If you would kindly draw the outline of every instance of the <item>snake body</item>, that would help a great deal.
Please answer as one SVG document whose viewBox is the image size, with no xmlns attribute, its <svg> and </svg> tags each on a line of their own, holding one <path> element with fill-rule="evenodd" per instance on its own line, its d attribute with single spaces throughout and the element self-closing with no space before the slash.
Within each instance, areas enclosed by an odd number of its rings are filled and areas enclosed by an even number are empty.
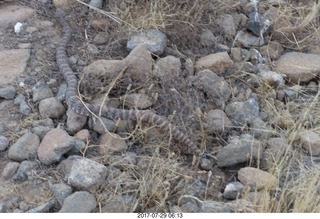
<svg viewBox="0 0 320 219">
<path fill-rule="evenodd" d="M 100 111 L 100 107 L 92 106 L 88 104 L 85 106 L 78 96 L 78 80 L 76 76 L 70 66 L 68 62 L 68 58 L 66 48 L 71 38 L 72 30 L 65 18 L 65 13 L 61 10 L 58 9 L 55 14 L 56 18 L 63 27 L 63 34 L 62 39 L 56 51 L 56 60 L 60 71 L 63 75 L 67 83 L 66 102 L 69 108 L 70 108 L 78 114 L 85 116 L 89 116 L 91 115 L 90 111 L 96 113 Z M 173 138 L 185 145 L 192 151 L 192 153 L 198 156 L 202 156 L 203 154 L 197 146 L 187 135 L 180 131 L 177 127 L 173 125 L 165 118 L 156 114 L 149 110 L 132 110 L 121 109 L 109 107 L 102 107 L 101 115 L 114 119 L 131 120 L 138 120 L 146 122 L 154 125 L 161 130 L 166 132 L 170 132 Z"/>
</svg>

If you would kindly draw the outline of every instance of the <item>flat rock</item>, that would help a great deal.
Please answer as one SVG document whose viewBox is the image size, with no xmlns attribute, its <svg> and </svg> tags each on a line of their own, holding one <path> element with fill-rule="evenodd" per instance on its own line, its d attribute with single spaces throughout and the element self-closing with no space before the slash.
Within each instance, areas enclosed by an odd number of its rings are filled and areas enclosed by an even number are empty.
<svg viewBox="0 0 320 219">
<path fill-rule="evenodd" d="M 40 162 L 46 165 L 49 165 L 54 163 L 60 160 L 62 156 L 73 148 L 75 143 L 75 139 L 72 137 L 65 131 L 61 129 L 55 128 L 57 129 L 53 129 L 46 134 L 42 140 L 39 147 L 37 151 Z"/>
<path fill-rule="evenodd" d="M 233 200 L 241 197 L 242 190 L 244 189 L 244 185 L 242 183 L 238 182 L 230 182 L 232 183 L 228 183 L 225 188 L 223 193 L 223 197 L 227 199 Z"/>
<path fill-rule="evenodd" d="M 67 113 L 67 130 L 68 132 L 73 134 L 74 133 L 81 130 L 85 125 L 86 124 L 88 119 L 87 116 L 84 116 L 76 113 L 70 108 L 68 108 Z"/>
<path fill-rule="evenodd" d="M 11 83 L 15 80 L 15 78 L 22 74 L 25 70 L 28 62 L 30 58 L 30 49 L 15 49 L 11 50 L 6 50 L 0 51 L 0 58 L 1 62 L 0 69 L 0 85 L 7 85 Z M 3 16 L 2 12 L 1 14 L 0 12 L 0 16 Z"/>
<path fill-rule="evenodd" d="M 306 131 L 299 133 L 299 137 L 303 148 L 308 151 L 309 154 L 313 156 L 319 156 L 320 154 L 320 135 L 317 133 L 309 130 L 307 131 Z"/>
<path fill-rule="evenodd" d="M 204 70 L 197 73 L 196 76 L 191 77 L 192 84 L 197 88 L 202 91 L 206 94 L 210 102 L 211 100 L 216 107 L 217 108 L 223 109 L 225 108 L 225 104 L 229 99 L 231 94 L 231 90 L 228 83 L 216 74 L 209 70 Z"/>
<path fill-rule="evenodd" d="M 177 58 L 173 56 L 167 56 L 163 58 L 159 58 L 156 62 L 154 67 L 153 74 L 157 77 L 162 79 L 171 78 L 175 78 L 181 75 L 181 64 L 180 59 Z"/>
<path fill-rule="evenodd" d="M 105 181 L 107 174 L 107 168 L 103 165 L 97 162 L 83 157 L 77 156 L 71 156 L 66 160 L 62 161 L 59 165 L 58 169 L 64 174 L 64 178 L 69 185 L 78 190 L 82 190 L 86 191 L 95 192 Z"/>
<path fill-rule="evenodd" d="M 318 54 L 311 54 L 296 52 L 290 52 L 285 54 L 280 57 L 280 58 L 275 64 L 275 71 L 279 73 L 287 75 L 287 79 L 294 83 L 303 82 L 307 82 L 315 78 L 319 75 L 320 71 L 320 64 L 319 66 L 320 59 L 320 55 Z"/>
<path fill-rule="evenodd" d="M 196 71 L 200 71 L 206 69 L 208 69 L 217 74 L 219 74 L 223 72 L 230 67 L 233 63 L 227 52 L 218 52 L 220 53 L 216 53 L 200 58 L 197 62 L 196 60 L 195 67 Z"/>
<path fill-rule="evenodd" d="M 23 6 L 19 5 L 3 5 L 0 9 L 0 29 L 4 29 L 9 26 L 13 27 L 17 22 L 23 22 L 29 18 L 34 14 L 34 10 L 28 7 Z"/>
<path fill-rule="evenodd" d="M 272 165 L 277 165 L 278 162 L 282 159 L 286 152 L 290 147 L 283 138 L 277 137 L 279 138 L 270 138 L 267 143 L 268 145 L 268 147 L 263 151 L 261 161 L 261 168 L 266 169 L 272 168 L 274 166 Z"/>
<path fill-rule="evenodd" d="M 217 163 L 219 167 L 226 167 L 231 166 L 245 162 L 252 159 L 257 160 L 261 159 L 262 153 L 262 149 L 259 141 L 255 140 L 252 136 L 246 134 L 241 136 L 239 137 L 241 138 L 236 138 L 230 141 L 230 143 L 226 146 L 222 148 L 216 156 L 216 157 L 218 161 Z"/>
<path fill-rule="evenodd" d="M 255 119 L 259 117 L 259 103 L 254 99 L 256 98 L 249 98 L 248 100 L 244 101 L 238 101 L 232 102 L 227 105 L 225 109 L 225 112 L 228 117 L 235 125 L 239 126 L 243 126 L 244 124 L 252 122 Z"/>
<path fill-rule="evenodd" d="M 84 75 L 88 75 L 90 77 L 105 77 L 106 79 L 113 78 L 119 74 L 124 68 L 125 70 L 126 65 L 125 61 L 121 60 L 96 60 L 84 68 L 83 73 Z"/>
<path fill-rule="evenodd" d="M 9 162 L 9 164 L 8 162 L 2 171 L 2 174 L 1 175 L 3 179 L 7 180 L 9 179 L 14 175 L 18 168 L 20 164 L 19 162 Z"/>
<path fill-rule="evenodd" d="M 54 199 L 52 199 L 41 205 L 31 209 L 26 212 L 29 213 L 49 213 L 50 209 L 51 209 L 55 206 L 56 202 Z"/>
<path fill-rule="evenodd" d="M 3 98 L 8 100 L 13 99 L 14 99 L 15 95 L 16 95 L 16 91 L 15 87 L 11 86 L 7 86 L 3 88 L 0 88 L 0 98 Z"/>
<path fill-rule="evenodd" d="M 152 98 L 146 94 L 141 93 L 133 93 L 120 97 L 120 100 L 122 100 L 124 105 L 130 108 L 139 109 L 145 109 L 151 107 L 153 103 L 154 102 Z"/>
<path fill-rule="evenodd" d="M 243 46 L 247 48 L 250 48 L 256 46 L 263 46 L 265 42 L 264 41 L 264 40 L 259 37 L 255 36 L 254 35 L 249 33 L 242 30 L 241 30 L 237 33 L 236 38 L 237 42 L 238 42 Z"/>
<path fill-rule="evenodd" d="M 89 127 L 100 134 L 104 134 L 106 131 L 110 131 L 112 132 L 116 130 L 116 125 L 114 121 L 110 119 L 104 118 L 106 117 L 102 117 L 99 119 L 98 119 L 94 117 L 89 119 Z"/>
<path fill-rule="evenodd" d="M 70 195 L 65 199 L 62 207 L 59 213 L 89 213 L 97 206 L 97 202 L 94 196 L 90 193 L 86 191 L 79 191 Z"/>
<path fill-rule="evenodd" d="M 226 115 L 223 110 L 217 109 L 213 110 L 211 110 L 205 115 L 204 120 L 206 131 L 210 133 L 215 132 L 221 133 L 225 133 L 229 131 L 232 126 L 232 124 L 228 117 Z"/>
<path fill-rule="evenodd" d="M 166 46 L 166 36 L 160 31 L 156 29 L 152 29 L 145 32 L 142 32 L 132 36 L 127 43 L 127 49 L 130 51 L 134 49 L 136 47 L 141 44 L 145 44 L 150 52 L 158 55 L 162 54 Z"/>
<path fill-rule="evenodd" d="M 57 183 L 59 184 L 54 184 L 50 186 L 50 189 L 51 191 L 54 195 L 61 207 L 63 205 L 65 198 L 72 194 L 72 189 L 69 185 L 62 183 Z"/>
<path fill-rule="evenodd" d="M 39 165 L 40 164 L 36 161 L 33 161 L 25 160 L 21 162 L 16 172 L 13 176 L 12 179 L 16 181 L 20 182 L 24 181 L 28 179 L 28 176 L 32 175 L 31 172 L 36 170 Z"/>
<path fill-rule="evenodd" d="M 267 85 L 271 87 L 276 88 L 285 84 L 285 82 L 282 76 L 276 72 L 272 71 L 262 71 L 258 74 L 260 78 L 261 76 L 262 81 Z"/>
<path fill-rule="evenodd" d="M 90 138 L 90 134 L 89 130 L 85 129 L 83 129 L 79 131 L 73 136 L 76 138 L 84 142 L 87 142 Z"/>
<path fill-rule="evenodd" d="M 125 140 L 123 139 L 118 135 L 114 133 L 110 133 L 106 132 L 100 137 L 99 144 L 99 149 L 98 149 L 101 155 L 106 155 L 111 153 L 109 152 L 122 152 L 127 150 L 128 148 L 128 146 Z"/>
<path fill-rule="evenodd" d="M 21 161 L 36 158 L 37 150 L 39 146 L 40 142 L 40 140 L 38 136 L 32 133 L 27 133 L 22 136 L 9 148 L 8 155 L 9 158 L 15 161 Z"/>
<path fill-rule="evenodd" d="M 47 84 L 43 83 L 38 83 L 32 88 L 33 94 L 33 102 L 35 102 L 48 98 L 53 97 L 53 93 L 51 89 Z"/>
<path fill-rule="evenodd" d="M 40 101 L 39 106 L 39 111 L 42 116 L 52 118 L 60 118 L 61 116 L 65 114 L 66 110 L 63 104 L 58 100 L 54 97 L 50 97 L 52 98 L 47 98 Z"/>
<path fill-rule="evenodd" d="M 207 29 L 203 31 L 200 35 L 200 43 L 202 46 L 209 47 L 213 47 L 216 43 L 216 38 L 212 32 L 211 30 Z"/>
<path fill-rule="evenodd" d="M 124 60 L 126 64 L 127 68 L 126 70 L 126 74 L 130 75 L 131 78 L 136 82 L 141 82 L 145 83 L 152 75 L 152 70 L 153 60 L 151 54 L 148 50 L 146 45 L 144 44 L 140 44 L 136 46 Z"/>
<path fill-rule="evenodd" d="M 235 36 L 236 32 L 236 27 L 235 22 L 233 16 L 229 14 L 225 14 L 218 18 L 217 23 L 218 21 L 218 24 L 225 34 L 231 36 Z"/>
<path fill-rule="evenodd" d="M 246 168 L 241 168 L 238 172 L 238 178 L 241 183 L 246 186 L 250 186 L 251 189 L 254 190 L 256 189 L 259 190 L 266 188 L 271 188 L 277 185 L 277 178 L 271 174 L 269 173 L 256 168 L 250 167 L 244 167 Z"/>
<path fill-rule="evenodd" d="M 8 148 L 9 144 L 9 138 L 6 137 L 2 135 L 0 135 L 0 152 L 6 150 Z"/>
<path fill-rule="evenodd" d="M 272 41 L 267 44 L 269 45 L 261 46 L 259 50 L 261 54 L 263 57 L 267 57 L 271 59 L 272 60 L 277 60 L 281 55 L 284 50 L 281 44 L 277 42 Z"/>
<path fill-rule="evenodd" d="M 102 213 L 128 213 L 130 212 L 130 208 L 134 200 L 130 196 L 128 199 L 128 195 L 124 195 L 120 196 L 117 196 L 113 197 L 110 199 L 108 199 L 107 203 L 102 207 L 101 212 Z"/>
</svg>

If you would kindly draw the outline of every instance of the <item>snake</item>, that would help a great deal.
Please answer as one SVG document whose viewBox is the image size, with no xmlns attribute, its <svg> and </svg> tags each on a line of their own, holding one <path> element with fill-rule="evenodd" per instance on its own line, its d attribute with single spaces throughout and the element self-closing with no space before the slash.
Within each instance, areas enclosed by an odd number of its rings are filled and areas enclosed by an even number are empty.
<svg viewBox="0 0 320 219">
<path fill-rule="evenodd" d="M 132 120 L 142 121 L 155 126 L 159 129 L 164 132 L 170 132 L 172 137 L 173 138 L 184 145 L 186 145 L 193 154 L 197 156 L 203 156 L 202 152 L 199 148 L 185 133 L 181 131 L 174 125 L 165 118 L 156 114 L 150 110 L 124 109 L 115 108 L 111 107 L 103 107 L 91 106 L 90 104 L 82 102 L 78 93 L 78 81 L 77 77 L 70 66 L 68 61 L 68 57 L 66 48 L 71 39 L 72 34 L 72 30 L 68 22 L 67 22 L 65 13 L 62 9 L 57 9 L 55 13 L 55 17 L 58 21 L 62 27 L 63 31 L 62 37 L 56 50 L 56 60 L 59 70 L 62 74 L 67 84 L 66 98 L 65 99 L 67 106 L 73 110 L 76 113 L 83 116 L 90 116 L 94 113 L 98 113 L 100 111 L 100 115 L 111 119 Z"/>
</svg>

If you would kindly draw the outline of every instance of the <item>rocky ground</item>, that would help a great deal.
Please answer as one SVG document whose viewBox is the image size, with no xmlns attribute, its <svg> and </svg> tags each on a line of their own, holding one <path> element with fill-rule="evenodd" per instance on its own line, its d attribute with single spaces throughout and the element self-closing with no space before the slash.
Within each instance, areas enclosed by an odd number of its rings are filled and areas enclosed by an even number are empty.
<svg viewBox="0 0 320 219">
<path fill-rule="evenodd" d="M 320 125 L 318 78 L 320 67 L 319 3 L 308 1 L 279 0 L 255 1 L 244 0 L 154 1 L 105 1 L 101 6 L 95 1 L 0 1 L 0 212 L 244 212 L 320 212 L 319 185 Z M 62 35 L 62 27 L 54 18 L 55 8 L 63 8 L 74 33 L 67 50 L 71 67 L 80 79 L 79 90 L 85 103 L 110 106 L 122 109 L 148 109 L 166 118 L 192 139 L 207 156 L 197 157 L 186 146 L 174 140 L 170 134 L 159 131 L 154 125 L 136 121 L 114 120 L 96 115 L 88 117 L 78 115 L 65 105 L 66 83 L 56 64 L 55 52 Z M 89 9 L 87 3 L 92 3 L 100 8 Z"/>
</svg>

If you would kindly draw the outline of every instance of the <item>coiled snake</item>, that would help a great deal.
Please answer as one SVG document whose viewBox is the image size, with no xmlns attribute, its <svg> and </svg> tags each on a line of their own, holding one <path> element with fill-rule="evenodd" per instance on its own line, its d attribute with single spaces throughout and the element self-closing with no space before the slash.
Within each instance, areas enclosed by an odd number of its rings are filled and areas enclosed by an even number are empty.
<svg viewBox="0 0 320 219">
<path fill-rule="evenodd" d="M 65 14 L 63 10 L 57 9 L 55 16 L 59 22 L 63 27 L 63 34 L 62 39 L 56 51 L 56 60 L 60 71 L 63 75 L 67 83 L 66 102 L 69 108 L 78 114 L 86 116 L 90 116 L 91 115 L 90 111 L 95 113 L 99 112 L 99 108 L 86 104 L 86 108 L 79 98 L 77 89 L 78 85 L 78 80 L 76 76 L 70 66 L 68 62 L 68 57 L 66 51 L 66 47 L 69 42 L 71 38 L 72 30 L 65 18 Z M 190 149 L 192 153 L 198 156 L 204 155 L 194 142 L 190 140 L 190 138 L 176 127 L 170 123 L 167 119 L 160 116 L 156 114 L 149 110 L 130 110 L 114 108 L 110 107 L 104 107 L 102 111 L 101 115 L 114 119 L 131 120 L 140 120 L 154 125 L 162 131 L 167 132 L 171 132 L 172 137 L 178 141 L 185 145 Z"/>
</svg>

